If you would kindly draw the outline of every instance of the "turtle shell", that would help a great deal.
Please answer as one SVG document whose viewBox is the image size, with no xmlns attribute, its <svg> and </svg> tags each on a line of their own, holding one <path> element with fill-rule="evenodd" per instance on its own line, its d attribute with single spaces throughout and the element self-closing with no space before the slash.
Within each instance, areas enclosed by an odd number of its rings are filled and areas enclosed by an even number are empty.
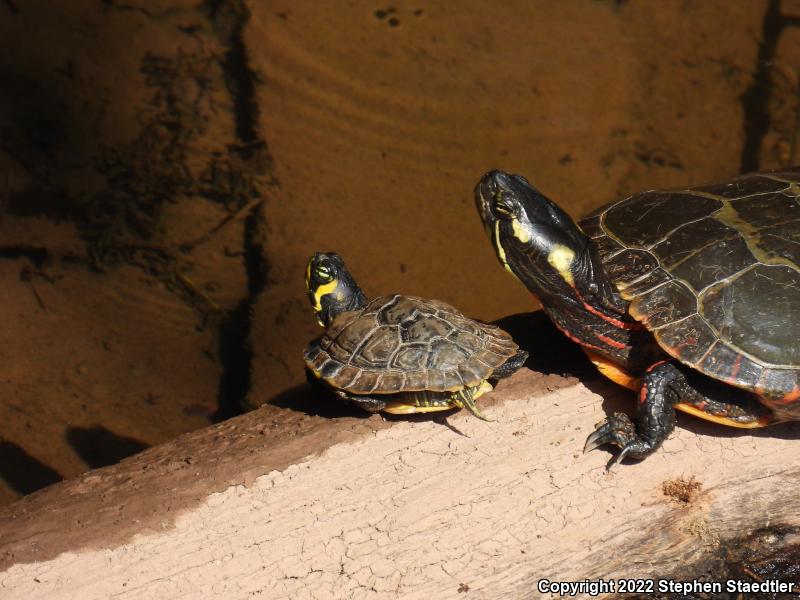
<svg viewBox="0 0 800 600">
<path fill-rule="evenodd" d="M 363 309 L 340 314 L 333 321 L 322 336 L 307 348 L 304 355 L 306 364 L 313 374 L 333 387 L 353 394 L 387 394 L 426 390 L 439 392 L 456 391 L 475 386 L 492 375 L 493 371 L 517 353 L 518 347 L 507 333 L 499 328 L 467 318 L 453 307 L 439 301 L 396 294 L 373 299 Z"/>
<path fill-rule="evenodd" d="M 727 183 L 680 190 L 646 191 L 602 208 L 579 223 L 582 229 L 595 243 L 606 271 L 624 298 L 630 301 L 629 313 L 653 332 L 656 340 L 668 354 L 710 376 L 779 402 L 794 402 L 800 394 L 800 168 L 749 175 Z"/>
</svg>

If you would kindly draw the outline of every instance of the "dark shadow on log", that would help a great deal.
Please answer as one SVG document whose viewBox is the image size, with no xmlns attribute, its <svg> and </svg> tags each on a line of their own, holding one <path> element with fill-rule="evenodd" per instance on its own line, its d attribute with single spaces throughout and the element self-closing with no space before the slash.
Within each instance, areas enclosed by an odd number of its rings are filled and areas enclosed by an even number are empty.
<svg viewBox="0 0 800 600">
<path fill-rule="evenodd" d="M 571 375 L 583 380 L 597 379 L 597 371 L 578 345 L 568 339 L 556 329 L 543 311 L 520 313 L 501 318 L 494 323 L 509 333 L 518 345 L 530 353 L 525 366 L 534 371 L 546 374 Z"/>
<path fill-rule="evenodd" d="M 613 396 L 618 405 L 613 410 L 620 410 L 624 407 L 618 396 L 626 394 L 626 390 L 600 376 L 579 346 L 564 337 L 553 325 L 542 311 L 521 313 L 502 318 L 494 323 L 510 333 L 519 346 L 529 351 L 530 357 L 524 366 L 536 372 L 578 377 L 585 386 L 604 397 Z M 296 386 L 271 399 L 266 404 L 324 418 L 357 417 L 368 418 L 371 414 L 355 405 L 344 402 L 324 387 L 310 380 L 308 384 Z M 445 418 L 456 413 L 459 409 L 448 411 L 403 415 L 380 414 L 384 419 L 390 421 L 423 421 L 434 420 L 450 427 Z"/>
<path fill-rule="evenodd" d="M 98 468 L 115 464 L 128 457 L 147 449 L 149 445 L 133 438 L 116 434 L 104 427 L 97 425 L 93 427 L 69 427 L 65 435 L 67 441 L 84 462 L 91 468 Z"/>
<path fill-rule="evenodd" d="M 313 384 L 302 384 L 291 388 L 279 394 L 270 400 L 266 404 L 299 412 L 312 416 L 316 416 L 329 419 L 347 417 L 369 418 L 372 414 L 351 403 L 344 402 L 322 386 Z"/>
<path fill-rule="evenodd" d="M 567 377 L 572 376 L 578 378 L 584 386 L 604 398 L 604 408 L 611 411 L 622 410 L 633 405 L 628 400 L 633 401 L 634 396 L 630 391 L 602 376 L 588 358 L 579 345 L 571 341 L 558 331 L 543 311 L 521 313 L 502 318 L 494 322 L 509 333 L 518 345 L 529 352 L 529 358 L 525 365 L 528 369 L 545 374 L 553 374 Z"/>
<path fill-rule="evenodd" d="M 742 436 L 765 437 L 780 439 L 800 439 L 800 422 L 788 422 L 756 429 L 744 429 L 725 426 L 680 413 L 677 425 L 699 435 L 706 435 L 719 437 L 732 438 Z"/>
<path fill-rule="evenodd" d="M 375 414 L 362 409 L 353 403 L 345 402 L 323 387 L 315 383 L 309 383 L 294 387 L 278 395 L 266 404 L 299 412 L 312 416 L 330 419 L 351 418 L 368 419 Z M 447 419 L 463 409 L 455 408 L 451 410 L 434 412 L 403 415 L 398 415 L 380 412 L 380 418 L 389 422 L 407 421 L 414 422 L 432 421 L 450 429 L 460 435 L 465 435 Z"/>
<path fill-rule="evenodd" d="M 307 415 L 329 419 L 350 418 L 368 419 L 374 415 L 352 403 L 344 402 L 328 390 L 317 384 L 310 383 L 293 387 L 270 400 L 267 404 L 303 413 Z M 378 413 L 383 421 L 394 422 L 402 421 L 413 422 L 432 421 L 450 429 L 459 435 L 465 435 L 447 419 L 463 409 L 455 408 L 451 410 L 415 414 L 401 415 L 385 413 Z"/>
<path fill-rule="evenodd" d="M 607 416 L 619 411 L 634 415 L 636 410 L 636 397 L 635 393 L 601 376 L 577 344 L 570 341 L 554 327 L 543 311 L 511 315 L 494 322 L 510 333 L 516 342 L 530 353 L 526 366 L 532 370 L 548 374 L 571 375 L 577 377 L 583 385 L 603 398 L 603 411 Z M 745 429 L 730 427 L 707 421 L 678 411 L 676 426 L 687 429 L 698 435 L 731 438 L 743 436 L 766 437 L 781 439 L 800 439 L 800 423 L 785 423 L 758 429 Z"/>
<path fill-rule="evenodd" d="M 0 479 L 4 480 L 15 492 L 25 495 L 62 480 L 63 478 L 58 472 L 30 455 L 17 445 L 2 439 L 0 443 Z"/>
</svg>

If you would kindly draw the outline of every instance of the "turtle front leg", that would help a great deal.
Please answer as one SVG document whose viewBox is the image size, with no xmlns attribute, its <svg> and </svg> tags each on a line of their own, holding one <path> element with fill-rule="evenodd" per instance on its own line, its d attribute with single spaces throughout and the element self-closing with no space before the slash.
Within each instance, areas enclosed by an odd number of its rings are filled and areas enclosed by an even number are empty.
<svg viewBox="0 0 800 600">
<path fill-rule="evenodd" d="M 629 416 L 623 413 L 615 413 L 607 419 L 588 437 L 584 449 L 585 453 L 607 444 L 617 445 L 621 450 L 609 464 L 609 469 L 626 457 L 642 459 L 655 451 L 675 428 L 675 404 L 682 401 L 692 402 L 697 393 L 691 387 L 684 373 L 671 362 L 660 362 L 650 367 L 642 378 L 637 414 L 635 426 Z"/>
<path fill-rule="evenodd" d="M 674 429 L 676 405 L 683 410 L 711 421 L 730 426 L 744 428 L 761 427 L 773 421 L 773 415 L 752 394 L 701 375 L 674 362 L 659 362 L 650 367 L 642 378 L 635 426 L 629 417 L 623 413 L 615 413 L 600 425 L 587 439 L 584 453 L 606 444 L 614 444 L 622 450 L 609 465 L 609 469 L 627 456 L 632 458 L 641 459 L 655 451 Z"/>
<path fill-rule="evenodd" d="M 378 412 L 384 410 L 387 406 L 387 402 L 381 399 L 364 395 L 349 394 L 340 390 L 334 390 L 334 392 L 338 397 L 346 402 L 352 402 L 365 411 L 372 413 Z"/>
</svg>

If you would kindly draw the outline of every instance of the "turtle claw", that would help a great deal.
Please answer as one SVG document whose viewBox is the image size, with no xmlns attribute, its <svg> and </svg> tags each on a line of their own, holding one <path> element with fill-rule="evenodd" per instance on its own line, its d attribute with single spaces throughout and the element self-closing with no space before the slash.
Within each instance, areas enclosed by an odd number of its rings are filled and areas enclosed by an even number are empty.
<svg viewBox="0 0 800 600">
<path fill-rule="evenodd" d="M 602 446 L 607 442 L 600 440 L 600 437 L 604 434 L 598 429 L 587 438 L 583 451 L 584 455 L 585 454 L 592 451 Z"/>
<path fill-rule="evenodd" d="M 608 422 L 602 422 L 597 424 L 594 432 L 587 437 L 584 447 L 583 452 L 585 454 L 594 450 L 608 443 L 609 443 L 608 434 Z"/>
<path fill-rule="evenodd" d="M 636 435 L 635 426 L 627 415 L 623 413 L 614 413 L 611 417 L 598 424 L 596 430 L 587 438 L 584 450 L 584 454 L 606 444 L 614 444 L 621 448 L 625 448 L 628 443 L 636 439 Z"/>
<path fill-rule="evenodd" d="M 476 408 L 467 407 L 473 415 L 479 419 L 484 421 L 487 422 L 494 422 L 495 420 L 488 417 L 487 417 Z"/>
<path fill-rule="evenodd" d="M 472 402 L 468 403 L 464 402 L 463 407 L 465 408 L 474 416 L 481 420 L 488 422 L 494 422 L 494 419 L 489 418 L 479 411 L 476 405 Z"/>
<path fill-rule="evenodd" d="M 606 471 L 610 471 L 624 459 L 628 454 L 631 449 L 631 445 L 627 445 L 622 448 L 620 452 L 608 463 L 606 467 Z"/>
<path fill-rule="evenodd" d="M 643 443 L 638 436 L 634 425 L 630 418 L 625 413 L 614 413 L 611 417 L 600 423 L 592 434 L 588 436 L 584 448 L 584 454 L 607 444 L 618 446 L 621 450 L 610 462 L 607 467 L 608 471 L 630 454 L 636 458 Z"/>
</svg>

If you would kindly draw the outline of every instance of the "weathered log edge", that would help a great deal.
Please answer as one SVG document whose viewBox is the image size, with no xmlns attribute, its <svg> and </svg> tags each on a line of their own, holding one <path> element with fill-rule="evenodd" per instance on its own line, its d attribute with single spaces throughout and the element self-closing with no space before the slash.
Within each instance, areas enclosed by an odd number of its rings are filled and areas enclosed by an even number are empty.
<svg viewBox="0 0 800 600">
<path fill-rule="evenodd" d="M 685 420 L 659 453 L 642 463 L 623 465 L 608 474 L 606 453 L 580 454 L 581 441 L 606 411 L 624 407 L 614 399 L 604 401 L 580 384 L 540 394 L 544 381 L 566 381 L 523 371 L 501 384 L 487 412 L 496 422 L 487 424 L 459 414 L 444 422 L 345 418 L 330 421 L 309 416 L 309 427 L 275 446 L 263 441 L 267 408 L 185 437 L 119 464 L 41 492 L 0 512 L 4 562 L 0 587 L 21 595 L 38 591 L 50 599 L 80 593 L 105 594 L 137 590 L 176 598 L 201 591 L 205 597 L 240 597 L 239 587 L 273 597 L 315 592 L 327 597 L 396 593 L 455 597 L 462 582 L 474 597 L 536 597 L 540 579 L 664 577 L 718 547 L 720 543 L 770 525 L 800 526 L 793 482 L 800 473 L 800 457 L 792 451 L 799 429 L 794 425 L 747 433 Z M 701 485 L 686 502 L 664 494 L 663 483 L 693 478 Z M 309 458 L 307 445 L 323 429 L 335 429 L 334 446 Z M 213 575 L 231 557 L 238 559 L 231 580 Z M 98 574 L 111 555 L 120 572 Z M 200 564 L 185 564 L 187 553 L 208 555 Z M 124 564 L 134 556 L 148 567 L 127 570 Z M 62 545 L 60 557 L 53 551 L 55 538 L 81 542 Z M 178 587 L 172 596 L 159 588 L 166 580 Z M 140 502 L 151 503 L 142 516 Z M 81 534 L 113 533 L 99 538 Z"/>
</svg>

